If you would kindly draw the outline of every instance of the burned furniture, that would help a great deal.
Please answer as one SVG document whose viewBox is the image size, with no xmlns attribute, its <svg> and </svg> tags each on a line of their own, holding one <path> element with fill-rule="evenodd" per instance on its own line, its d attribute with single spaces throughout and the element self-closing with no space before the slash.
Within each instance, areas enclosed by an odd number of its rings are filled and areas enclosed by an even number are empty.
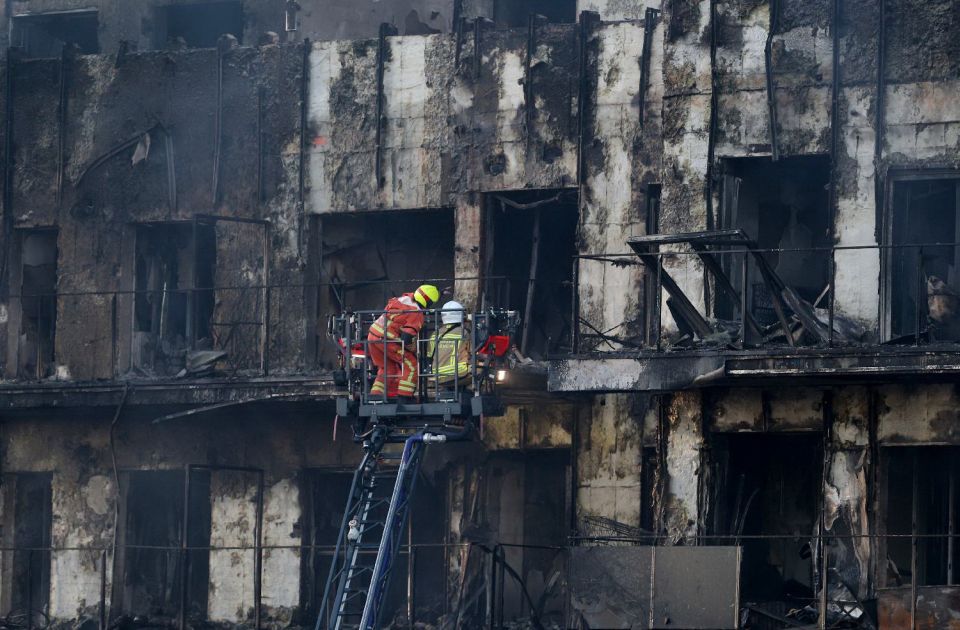
<svg viewBox="0 0 960 630">
<path fill-rule="evenodd" d="M 832 308 L 826 325 L 818 315 L 814 306 L 802 299 L 793 288 L 786 285 L 762 254 L 762 250 L 740 229 L 673 234 L 659 234 L 629 238 L 627 242 L 640 259 L 656 288 L 654 295 L 659 296 L 664 289 L 669 295 L 666 304 L 681 333 L 686 337 L 704 340 L 713 339 L 724 332 L 720 322 L 711 323 L 705 315 L 701 314 L 663 265 L 664 252 L 660 252 L 660 246 L 687 245 L 702 262 L 705 269 L 713 278 L 718 292 L 722 291 L 737 304 L 740 317 L 740 328 L 736 336 L 744 347 L 775 340 L 781 335 L 791 347 L 799 345 L 806 338 L 817 344 L 825 344 L 834 340 L 835 325 Z M 764 327 L 756 318 L 749 307 L 747 290 L 751 259 L 768 291 L 777 322 L 774 327 Z M 723 263 L 723 256 L 742 254 L 740 290 L 736 288 L 729 272 Z M 662 337 L 659 324 L 656 335 L 658 346 Z M 820 299 L 830 290 L 828 284 Z"/>
</svg>

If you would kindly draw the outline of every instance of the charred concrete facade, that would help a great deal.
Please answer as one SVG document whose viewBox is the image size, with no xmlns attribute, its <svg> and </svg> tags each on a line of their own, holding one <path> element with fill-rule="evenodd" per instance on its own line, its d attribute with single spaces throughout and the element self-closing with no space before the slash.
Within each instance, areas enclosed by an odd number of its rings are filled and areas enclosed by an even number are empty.
<svg viewBox="0 0 960 630">
<path fill-rule="evenodd" d="M 844 615 L 864 627 L 936 627 L 942 615 L 958 612 L 954 561 L 958 346 L 943 311 L 958 292 L 923 287 L 935 275 L 954 288 L 960 146 L 958 23 L 951 3 L 931 0 L 620 2 L 578 2 L 576 23 L 523 18 L 520 29 L 468 18 L 497 16 L 495 3 L 371 3 L 370 8 L 300 7 L 298 30 L 256 47 L 260 32 L 283 29 L 285 5 L 244 5 L 242 46 L 158 51 L 145 8 L 99 7 L 99 54 L 32 59 L 11 50 L 3 74 L 4 217 L 0 352 L 3 363 L 0 603 L 3 613 L 49 625 L 130 623 L 283 626 L 312 624 L 348 475 L 360 452 L 336 417 L 325 318 L 344 309 L 380 308 L 387 297 L 431 278 L 472 309 L 498 304 L 524 313 L 523 363 L 511 380 L 506 417 L 486 422 L 481 444 L 431 451 L 413 520 L 409 561 L 392 594 L 399 627 L 416 620 L 469 627 L 501 615 L 559 625 L 684 627 L 682 610 L 659 616 L 656 602 L 624 604 L 595 586 L 617 583 L 615 574 L 583 587 L 583 566 L 568 546 L 692 547 L 694 567 L 720 546 L 737 548 L 744 624 L 784 617 L 789 607 L 825 608 L 824 626 Z M 748 239 L 715 256 L 732 292 L 685 235 L 740 230 Z M 14 14 L 89 8 L 31 1 L 11 4 Z M 490 585 L 491 550 L 518 575 Z M 662 271 L 650 270 L 636 253 L 651 252 Z"/>
</svg>

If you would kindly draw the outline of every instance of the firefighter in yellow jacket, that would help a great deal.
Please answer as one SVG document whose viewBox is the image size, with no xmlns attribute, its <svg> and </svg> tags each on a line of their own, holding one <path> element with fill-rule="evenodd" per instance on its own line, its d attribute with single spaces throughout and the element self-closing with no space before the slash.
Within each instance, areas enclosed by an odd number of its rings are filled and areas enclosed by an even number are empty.
<svg viewBox="0 0 960 630">
<path fill-rule="evenodd" d="M 441 312 L 441 327 L 431 340 L 428 349 L 428 354 L 432 361 L 433 370 L 436 375 L 436 383 L 440 388 L 451 389 L 457 384 L 462 387 L 468 386 L 471 375 L 471 336 L 464 317 L 464 307 L 456 301 L 450 301 L 443 305 Z"/>
</svg>

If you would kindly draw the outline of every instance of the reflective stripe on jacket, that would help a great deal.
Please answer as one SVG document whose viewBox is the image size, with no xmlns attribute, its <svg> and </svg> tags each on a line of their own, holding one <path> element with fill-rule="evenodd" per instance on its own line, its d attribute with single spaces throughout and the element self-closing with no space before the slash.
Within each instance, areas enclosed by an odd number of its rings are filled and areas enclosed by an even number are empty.
<svg viewBox="0 0 960 630">
<path fill-rule="evenodd" d="M 399 297 L 391 298 L 384 309 L 385 313 L 378 318 L 370 327 L 370 336 L 378 339 L 399 340 L 404 332 L 414 336 L 418 334 L 424 323 L 424 314 L 410 292 Z"/>
<path fill-rule="evenodd" d="M 439 375 L 439 382 L 443 383 L 453 381 L 456 374 L 462 380 L 470 374 L 470 358 L 471 352 L 469 336 L 460 324 L 451 324 L 443 327 L 438 333 L 436 338 L 431 339 L 428 351 L 429 356 L 433 359 L 434 372 Z"/>
</svg>

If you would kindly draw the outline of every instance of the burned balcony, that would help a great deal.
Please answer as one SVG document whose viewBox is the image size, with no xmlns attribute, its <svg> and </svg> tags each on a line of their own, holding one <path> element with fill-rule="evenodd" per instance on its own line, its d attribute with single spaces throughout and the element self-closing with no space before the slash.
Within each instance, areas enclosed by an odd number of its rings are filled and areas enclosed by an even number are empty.
<svg viewBox="0 0 960 630">
<path fill-rule="evenodd" d="M 954 252 L 960 248 L 956 242 L 893 242 L 882 245 L 815 247 L 762 247 L 741 228 L 633 237 L 626 240 L 633 253 L 580 256 L 581 260 L 598 261 L 618 267 L 638 268 L 647 298 L 645 335 L 619 338 L 582 317 L 573 355 L 582 360 L 552 363 L 550 388 L 555 391 L 663 391 L 675 388 L 721 384 L 735 378 L 742 383 L 783 376 L 863 380 L 880 376 L 939 375 L 960 371 L 960 339 L 951 333 L 960 323 L 960 290 L 951 271 Z M 872 304 L 854 303 L 850 296 L 852 260 L 873 260 L 880 269 L 881 297 Z M 861 282 L 869 282 L 877 267 L 865 266 Z M 821 280 L 820 267 L 828 270 Z"/>
</svg>

